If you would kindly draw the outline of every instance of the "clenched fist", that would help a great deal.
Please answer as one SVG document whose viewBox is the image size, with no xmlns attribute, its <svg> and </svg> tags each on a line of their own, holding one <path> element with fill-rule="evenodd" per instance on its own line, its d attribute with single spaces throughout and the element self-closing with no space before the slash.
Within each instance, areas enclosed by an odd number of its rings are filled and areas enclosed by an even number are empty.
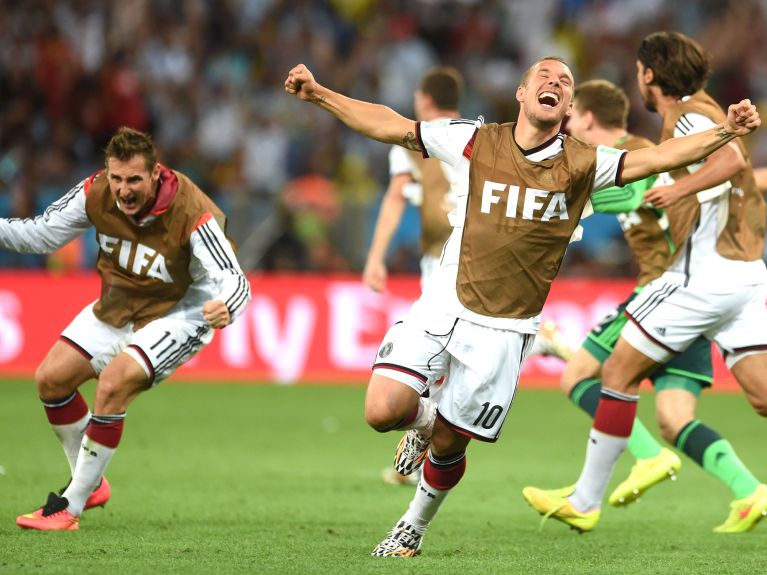
<svg viewBox="0 0 767 575">
<path fill-rule="evenodd" d="M 208 300 L 203 305 L 203 317 L 213 328 L 218 329 L 224 328 L 230 323 L 231 319 L 230 313 L 224 302 L 220 300 Z"/>
</svg>

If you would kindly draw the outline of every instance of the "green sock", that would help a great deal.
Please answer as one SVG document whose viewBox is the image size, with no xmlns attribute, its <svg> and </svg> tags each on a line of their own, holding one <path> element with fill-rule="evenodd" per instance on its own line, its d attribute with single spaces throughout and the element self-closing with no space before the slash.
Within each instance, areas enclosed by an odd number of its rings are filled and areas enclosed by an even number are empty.
<svg viewBox="0 0 767 575">
<path fill-rule="evenodd" d="M 660 454 L 661 446 L 657 440 L 653 437 L 639 419 L 635 418 L 631 434 L 627 447 L 630 453 L 637 459 L 642 459 L 654 457 Z M 601 383 L 599 379 L 593 378 L 587 378 L 577 383 L 570 392 L 569 396 L 570 400 L 593 418 L 595 414 L 599 401 L 601 389 Z"/>
<path fill-rule="evenodd" d="M 676 440 L 677 447 L 695 461 L 708 473 L 723 482 L 733 493 L 737 500 L 751 495 L 759 484 L 758 480 L 738 457 L 730 443 L 715 431 L 708 427 L 699 420 L 693 420 L 682 429 Z"/>
</svg>

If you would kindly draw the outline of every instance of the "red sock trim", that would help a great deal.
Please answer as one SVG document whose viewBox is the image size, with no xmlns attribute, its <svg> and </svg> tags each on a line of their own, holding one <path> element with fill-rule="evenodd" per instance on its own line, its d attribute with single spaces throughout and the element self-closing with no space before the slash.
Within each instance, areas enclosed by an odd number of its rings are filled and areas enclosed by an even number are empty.
<svg viewBox="0 0 767 575">
<path fill-rule="evenodd" d="M 119 444 L 123 430 L 124 424 L 124 420 L 108 423 L 98 423 L 91 420 L 85 432 L 88 437 L 94 441 L 109 448 L 116 448 Z"/>
<path fill-rule="evenodd" d="M 54 407 L 44 406 L 44 409 L 49 422 L 53 425 L 65 425 L 75 423 L 88 415 L 89 409 L 86 402 L 80 393 L 77 390 L 73 399 L 64 405 Z"/>
<path fill-rule="evenodd" d="M 638 405 L 636 401 L 627 401 L 602 395 L 595 414 L 593 425 L 594 429 L 613 436 L 622 437 L 629 437 L 633 426 L 633 422 L 636 415 Z"/>
<path fill-rule="evenodd" d="M 428 485 L 438 490 L 447 490 L 451 489 L 458 484 L 464 474 L 466 467 L 466 457 L 463 457 L 460 461 L 450 466 L 437 466 L 427 457 L 423 467 L 423 476 Z"/>
</svg>

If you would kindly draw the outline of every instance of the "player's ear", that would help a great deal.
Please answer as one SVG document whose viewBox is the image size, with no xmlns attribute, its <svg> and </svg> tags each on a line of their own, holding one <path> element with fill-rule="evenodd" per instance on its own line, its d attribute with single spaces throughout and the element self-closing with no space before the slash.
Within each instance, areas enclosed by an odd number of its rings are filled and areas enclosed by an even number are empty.
<svg viewBox="0 0 767 575">
<path fill-rule="evenodd" d="M 151 179 L 153 180 L 157 180 L 159 179 L 162 168 L 161 163 L 157 162 L 154 167 L 151 173 Z"/>
<path fill-rule="evenodd" d="M 573 108 L 573 101 L 571 100 L 568 105 L 566 109 L 565 114 L 567 117 L 571 116 Z"/>
<path fill-rule="evenodd" d="M 524 102 L 525 86 L 520 84 L 517 88 L 516 93 L 516 100 L 520 103 Z"/>
<path fill-rule="evenodd" d="M 643 81 L 644 81 L 646 85 L 651 85 L 654 81 L 654 72 L 652 68 L 648 67 L 644 68 L 642 76 L 643 76 Z"/>
</svg>

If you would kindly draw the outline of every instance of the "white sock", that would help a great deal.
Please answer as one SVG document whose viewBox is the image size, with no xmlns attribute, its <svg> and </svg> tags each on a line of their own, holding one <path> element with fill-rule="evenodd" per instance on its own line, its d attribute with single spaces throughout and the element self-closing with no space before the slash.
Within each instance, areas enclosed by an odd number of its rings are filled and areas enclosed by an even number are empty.
<svg viewBox="0 0 767 575">
<path fill-rule="evenodd" d="M 410 424 L 403 427 L 403 429 L 414 429 L 418 431 L 423 435 L 427 437 L 431 436 L 436 415 L 437 404 L 428 398 L 420 397 L 419 399 L 418 412 L 417 416 Z"/>
<path fill-rule="evenodd" d="M 401 519 L 410 523 L 421 533 L 425 532 L 426 528 L 437 512 L 450 490 L 438 490 L 432 487 L 427 483 L 422 474 L 420 481 L 416 488 L 416 492 L 410 504 L 408 509 Z"/>
<path fill-rule="evenodd" d="M 68 499 L 68 509 L 71 514 L 79 517 L 87 500 L 91 493 L 99 484 L 106 468 L 116 449 L 107 447 L 96 442 L 84 435 L 81 444 L 81 453 L 74 470 L 71 482 L 62 495 Z"/>
<path fill-rule="evenodd" d="M 70 473 L 73 477 L 77 460 L 80 453 L 82 440 L 86 429 L 90 420 L 91 414 L 90 412 L 81 419 L 73 423 L 64 425 L 50 425 L 61 443 L 70 467 Z"/>
<path fill-rule="evenodd" d="M 567 498 L 578 511 L 585 513 L 601 507 L 601 503 L 606 489 L 619 456 L 624 450 L 628 442 L 628 438 L 609 435 L 591 428 L 589 437 L 584 465 L 582 472 L 576 484 L 574 493 Z"/>
</svg>

